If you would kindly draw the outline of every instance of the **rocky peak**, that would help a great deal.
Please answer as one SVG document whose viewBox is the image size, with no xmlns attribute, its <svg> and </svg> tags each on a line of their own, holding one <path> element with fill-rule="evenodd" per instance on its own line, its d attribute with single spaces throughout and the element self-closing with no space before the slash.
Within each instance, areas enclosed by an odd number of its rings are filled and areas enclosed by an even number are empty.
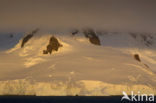
<svg viewBox="0 0 156 103">
<path fill-rule="evenodd" d="M 48 43 L 47 48 L 46 50 L 43 50 L 43 54 L 47 54 L 50 53 L 51 55 L 52 51 L 58 51 L 59 47 L 60 47 L 64 46 L 60 44 L 56 37 L 52 36 L 49 41 L 49 45 Z"/>
<path fill-rule="evenodd" d="M 99 37 L 98 37 L 93 29 L 87 29 L 83 30 L 83 32 L 86 38 L 89 38 L 89 40 L 92 44 L 97 45 L 101 45 Z"/>
<path fill-rule="evenodd" d="M 25 44 L 26 43 L 32 38 L 34 34 L 38 32 L 39 29 L 36 29 L 34 30 L 25 36 L 22 41 L 21 48 L 23 48 Z"/>
</svg>

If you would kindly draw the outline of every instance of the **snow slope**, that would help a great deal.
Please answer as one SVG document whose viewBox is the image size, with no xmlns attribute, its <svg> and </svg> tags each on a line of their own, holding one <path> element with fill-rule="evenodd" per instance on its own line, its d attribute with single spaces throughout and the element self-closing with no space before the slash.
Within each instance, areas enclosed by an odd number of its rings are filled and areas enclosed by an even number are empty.
<svg viewBox="0 0 156 103">
<path fill-rule="evenodd" d="M 0 56 L 0 95 L 8 94 L 29 95 L 91 95 L 118 95 L 122 94 L 122 91 L 127 91 L 128 94 L 132 90 L 136 92 L 140 91 L 144 93 L 156 93 L 156 68 L 156 44 L 155 42 L 156 38 L 155 34 L 127 33 L 119 33 L 113 32 L 97 33 L 98 37 L 100 38 L 101 46 L 94 45 L 90 43 L 88 39 L 84 37 L 83 33 L 81 32 L 75 35 L 71 35 L 70 33 L 62 34 L 39 33 L 33 37 L 26 43 L 24 48 L 21 47 L 22 38 L 18 38 L 23 36 L 23 34 L 16 36 L 12 38 L 6 37 L 4 35 L 0 37 L 1 39 L 4 38 L 0 43 L 1 47 Z M 43 50 L 46 49 L 49 40 L 52 35 L 56 37 L 63 46 L 56 52 L 52 53 L 52 55 L 48 54 L 43 54 Z M 16 44 L 11 48 L 8 47 L 4 49 L 5 45 L 9 45 L 10 44 L 9 40 Z M 138 54 L 140 56 L 141 62 L 134 59 L 134 54 Z M 150 42 L 148 45 L 148 40 Z M 141 36 L 143 35 L 147 37 Z M 17 44 L 16 43 L 19 40 Z"/>
</svg>

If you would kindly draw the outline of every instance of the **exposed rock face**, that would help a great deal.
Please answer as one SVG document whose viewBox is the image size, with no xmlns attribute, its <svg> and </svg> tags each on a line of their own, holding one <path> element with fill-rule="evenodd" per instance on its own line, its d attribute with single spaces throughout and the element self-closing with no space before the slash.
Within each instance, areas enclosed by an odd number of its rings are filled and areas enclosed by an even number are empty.
<svg viewBox="0 0 156 103">
<path fill-rule="evenodd" d="M 75 35 L 79 33 L 79 30 L 76 29 L 72 31 L 72 35 Z"/>
<path fill-rule="evenodd" d="M 135 61 L 136 60 L 138 61 L 141 62 L 141 60 L 138 54 L 134 54 Z"/>
<path fill-rule="evenodd" d="M 52 36 L 49 41 L 49 44 L 47 46 L 47 50 L 43 50 L 43 54 L 47 54 L 50 53 L 51 54 L 53 50 L 56 51 L 58 51 L 59 47 L 63 47 L 62 46 L 57 39 L 58 38 L 56 38 L 53 36 Z"/>
<path fill-rule="evenodd" d="M 94 31 L 95 30 L 89 29 L 85 30 L 83 32 L 86 38 L 89 38 L 89 41 L 93 44 L 97 45 L 101 45 L 100 41 L 98 37 Z"/>
<path fill-rule="evenodd" d="M 153 43 L 152 38 L 153 40 L 153 36 L 148 34 L 141 34 L 142 40 L 143 41 L 145 45 L 149 47 L 150 45 L 151 47 Z"/>
<path fill-rule="evenodd" d="M 21 46 L 21 48 L 23 48 L 25 44 L 26 43 L 32 38 L 34 34 L 38 32 L 39 29 L 36 29 L 34 30 L 23 38 Z"/>
<path fill-rule="evenodd" d="M 152 46 L 154 41 L 153 40 L 154 37 L 150 34 L 148 33 L 130 33 L 130 34 L 134 39 L 139 40 L 141 41 L 139 42 L 141 42 L 147 46 L 148 47 Z"/>
<path fill-rule="evenodd" d="M 23 39 L 21 46 L 21 48 L 23 48 L 26 42 L 29 42 L 27 41 L 33 37 L 33 34 L 30 34 L 25 37 Z"/>
</svg>

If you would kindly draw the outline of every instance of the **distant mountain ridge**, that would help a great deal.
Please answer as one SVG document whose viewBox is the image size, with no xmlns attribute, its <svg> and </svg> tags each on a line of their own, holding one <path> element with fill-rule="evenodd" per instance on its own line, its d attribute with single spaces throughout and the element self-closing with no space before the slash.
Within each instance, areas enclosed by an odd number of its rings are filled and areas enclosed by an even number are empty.
<svg viewBox="0 0 156 103">
<path fill-rule="evenodd" d="M 121 95 L 123 91 L 130 94 L 130 91 L 141 91 L 145 93 L 156 93 L 156 68 L 155 70 L 156 64 L 156 37 L 155 33 L 136 33 L 106 32 L 102 32 L 91 29 L 76 30 L 72 30 L 68 32 L 60 33 L 49 33 L 40 31 L 41 29 L 28 39 L 21 48 L 24 38 L 28 37 L 28 35 L 32 35 L 32 31 L 24 35 L 23 33 L 16 34 L 0 35 L 0 49 L 1 47 L 0 56 L 0 89 L 0 95 L 8 94 L 25 95 L 92 95 Z"/>
</svg>

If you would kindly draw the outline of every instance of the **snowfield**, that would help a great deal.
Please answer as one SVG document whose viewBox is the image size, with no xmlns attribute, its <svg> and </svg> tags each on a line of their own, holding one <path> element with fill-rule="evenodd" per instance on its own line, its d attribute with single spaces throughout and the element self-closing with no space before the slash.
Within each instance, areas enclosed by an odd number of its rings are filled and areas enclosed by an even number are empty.
<svg viewBox="0 0 156 103">
<path fill-rule="evenodd" d="M 149 94 L 154 93 L 156 94 L 156 35 L 153 33 L 124 33 L 114 32 L 96 33 L 100 40 L 101 45 L 94 45 L 80 32 L 74 36 L 70 33 L 60 34 L 47 33 L 39 32 L 34 35 L 25 45 L 22 49 L 21 46 L 23 33 L 16 34 L 12 37 L 9 37 L 9 34 L 1 34 L 0 37 L 0 95 L 36 95 L 40 96 L 55 95 L 84 95 L 88 96 L 95 95 L 122 95 L 122 90 L 128 93 L 132 93 L 130 91 L 145 93 Z M 43 54 L 43 50 L 45 50 L 51 36 L 55 36 L 58 40 L 63 46 L 56 51 L 52 52 L 52 54 Z M 138 54 L 141 61 L 140 62 L 134 58 L 134 54 Z"/>
</svg>

